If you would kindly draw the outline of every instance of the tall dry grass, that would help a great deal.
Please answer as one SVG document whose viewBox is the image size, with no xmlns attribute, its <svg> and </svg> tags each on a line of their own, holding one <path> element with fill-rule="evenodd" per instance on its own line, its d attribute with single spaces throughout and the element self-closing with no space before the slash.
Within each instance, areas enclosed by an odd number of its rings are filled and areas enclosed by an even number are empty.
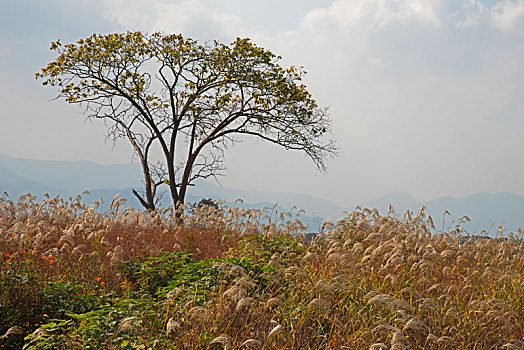
<svg viewBox="0 0 524 350">
<path fill-rule="evenodd" d="M 7 332 L 10 327 L 24 327 L 26 333 L 36 331 L 31 344 L 37 348 L 47 342 L 67 348 L 90 348 L 89 342 L 99 341 L 98 348 L 117 349 L 124 344 L 138 348 L 228 349 L 524 349 L 524 248 L 522 239 L 511 235 L 497 239 L 466 238 L 457 231 L 435 234 L 431 220 L 421 212 L 416 215 L 409 213 L 401 219 L 365 209 L 351 213 L 335 224 L 326 224 L 323 233 L 307 245 L 298 233 L 302 226 L 293 214 L 276 215 L 274 211 L 206 207 L 190 211 L 178 225 L 172 210 L 151 214 L 124 208 L 116 197 L 107 212 L 99 213 L 94 207 L 83 205 L 79 197 L 70 201 L 47 198 L 38 203 L 28 195 L 15 203 L 3 198 L 0 204 L 0 253 L 6 258 L 1 269 L 2 275 L 22 264 L 36 271 L 40 284 L 50 281 L 73 281 L 82 287 L 78 294 L 100 295 L 111 300 L 105 319 L 115 324 L 96 336 L 86 331 L 90 318 L 64 315 L 62 326 L 14 324 L 5 324 L 0 331 Z M 144 268 L 143 257 L 160 255 L 164 252 L 192 252 L 191 261 L 172 256 L 153 261 L 147 268 L 151 275 L 131 275 L 118 268 L 120 260 Z M 132 294 L 134 309 L 117 307 L 128 303 Z M 152 275 L 162 277 L 151 285 Z M 45 307 L 34 317 L 44 317 Z M 185 265 L 194 269 L 183 273 Z"/>
</svg>

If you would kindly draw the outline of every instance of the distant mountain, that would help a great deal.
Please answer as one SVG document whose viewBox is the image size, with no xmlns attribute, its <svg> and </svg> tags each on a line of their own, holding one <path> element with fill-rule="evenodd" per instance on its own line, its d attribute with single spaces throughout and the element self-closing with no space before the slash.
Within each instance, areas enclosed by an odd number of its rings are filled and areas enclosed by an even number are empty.
<svg viewBox="0 0 524 350">
<path fill-rule="evenodd" d="M 408 193 L 399 191 L 396 191 L 381 197 L 361 204 L 360 207 L 365 208 L 374 208 L 378 209 L 381 214 L 385 215 L 388 213 L 390 204 L 395 210 L 402 209 L 402 211 L 408 209 L 419 208 L 420 204 Z"/>
<path fill-rule="evenodd" d="M 75 196 L 85 190 L 89 190 L 91 194 L 82 196 L 87 203 L 103 198 L 107 205 L 116 194 L 127 199 L 126 206 L 140 207 L 138 202 L 131 192 L 132 188 L 141 189 L 141 170 L 139 164 L 126 164 L 102 165 L 86 161 L 73 162 L 20 159 L 0 154 L 0 193 L 7 192 L 11 199 L 16 199 L 21 194 L 28 192 L 38 197 L 46 193 L 53 195 L 59 194 L 65 197 Z M 514 231 L 518 228 L 524 228 L 524 197 L 510 193 L 477 193 L 464 198 L 442 197 L 430 201 L 418 202 L 406 192 L 393 192 L 382 197 L 366 202 L 360 203 L 360 207 L 377 208 L 381 214 L 387 215 L 390 203 L 397 214 L 401 214 L 406 210 L 416 211 L 423 206 L 427 207 L 425 212 L 432 217 L 437 230 L 445 230 L 453 228 L 459 218 L 466 215 L 473 221 L 464 224 L 463 228 L 471 233 L 489 230 L 489 235 L 496 235 L 498 226 L 502 223 L 506 231 Z M 310 230 L 319 230 L 324 219 L 338 220 L 344 210 L 351 211 L 356 207 L 352 205 L 345 208 L 338 207 L 326 199 L 303 194 L 283 193 L 259 191 L 250 191 L 221 187 L 204 180 L 199 180 L 194 187 L 190 187 L 186 201 L 191 202 L 198 202 L 201 198 L 224 199 L 228 205 L 246 208 L 270 208 L 278 201 L 277 211 L 290 211 L 292 206 L 305 210 L 305 214 L 301 215 L 303 222 L 310 225 Z M 162 206 L 170 205 L 170 200 L 167 195 L 163 197 Z M 443 215 L 445 210 L 450 212 L 451 216 Z M 241 198 L 243 202 L 234 202 Z"/>
<path fill-rule="evenodd" d="M 59 194 L 64 197 L 74 197 L 86 189 L 91 193 L 82 196 L 86 203 L 96 201 L 103 197 L 105 203 L 101 209 L 108 205 L 116 194 L 126 199 L 126 206 L 141 208 L 136 198 L 132 193 L 132 189 L 141 190 L 141 167 L 137 164 L 102 165 L 86 161 L 71 162 L 61 161 L 49 161 L 14 158 L 0 153 L 0 193 L 7 192 L 11 199 L 17 199 L 21 194 L 30 193 L 38 198 L 47 193 L 54 195 Z M 197 202 L 204 198 L 211 198 L 215 200 L 225 200 L 227 205 L 245 208 L 271 208 L 278 201 L 277 212 L 289 211 L 294 204 L 299 209 L 303 209 L 307 212 L 300 216 L 304 224 L 308 224 L 312 230 L 318 230 L 321 226 L 324 219 L 333 216 L 340 216 L 342 209 L 325 199 L 306 195 L 287 193 L 278 193 L 255 191 L 244 191 L 220 187 L 204 180 L 199 180 L 194 187 L 190 187 L 186 198 L 186 202 Z M 169 205 L 171 201 L 166 194 L 161 202 L 164 207 Z M 243 203 L 234 201 L 242 199 Z"/>
<path fill-rule="evenodd" d="M 485 229 L 492 236 L 497 235 L 497 229 L 501 223 L 506 232 L 514 232 L 519 228 L 524 228 L 524 197 L 507 192 L 491 193 L 476 193 L 464 198 L 442 197 L 429 201 L 417 202 L 406 192 L 394 192 L 375 200 L 363 203 L 361 207 L 377 208 L 381 214 L 387 214 L 390 203 L 397 214 L 402 214 L 405 210 L 418 211 L 423 205 L 426 209 L 426 214 L 431 215 L 437 230 L 447 230 L 455 226 L 459 218 L 466 216 L 472 221 L 463 224 L 463 228 L 472 233 L 477 233 Z M 443 215 L 446 210 L 452 215 Z"/>
<path fill-rule="evenodd" d="M 47 193 L 51 196 L 55 196 L 58 194 L 65 194 L 65 192 L 61 190 L 54 187 L 30 180 L 24 181 L 18 181 L 6 184 L 0 184 L 0 192 L 2 193 L 6 192 L 11 199 L 17 199 L 20 195 L 29 193 L 37 198 L 42 196 Z"/>
<path fill-rule="evenodd" d="M 191 194 L 204 197 L 211 196 L 223 199 L 227 201 L 233 202 L 237 199 L 241 199 L 246 203 L 258 203 L 262 202 L 265 205 L 273 206 L 274 203 L 278 203 L 281 207 L 289 208 L 296 206 L 300 209 L 305 210 L 308 215 L 323 217 L 339 217 L 344 209 L 337 206 L 328 200 L 318 197 L 302 194 L 274 192 L 252 191 L 233 189 L 224 187 L 220 187 L 208 181 L 201 180 L 196 182 L 196 186 L 191 189 Z"/>
<path fill-rule="evenodd" d="M 29 180 L 27 178 L 4 166 L 1 165 L 5 163 L 3 163 L 0 159 L 0 184 L 12 183 L 20 181 L 25 181 Z"/>
<path fill-rule="evenodd" d="M 73 162 L 24 159 L 14 158 L 0 153 L 0 185 L 21 181 L 31 181 L 60 189 L 61 190 L 71 192 L 80 192 L 86 189 L 95 188 L 122 188 L 134 186 L 139 186 L 141 182 L 141 173 L 139 164 L 124 164 L 102 165 L 87 161 L 77 161 Z"/>
</svg>

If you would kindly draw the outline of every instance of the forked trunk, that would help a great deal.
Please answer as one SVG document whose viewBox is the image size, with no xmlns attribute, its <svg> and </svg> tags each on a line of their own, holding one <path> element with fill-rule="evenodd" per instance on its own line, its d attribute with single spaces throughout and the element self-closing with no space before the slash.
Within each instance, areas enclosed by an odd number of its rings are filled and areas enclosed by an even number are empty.
<svg viewBox="0 0 524 350">
<path fill-rule="evenodd" d="M 154 198 L 155 192 L 153 188 L 154 185 L 151 179 L 150 171 L 148 166 L 147 159 L 142 158 L 141 162 L 144 176 L 145 188 L 145 193 L 146 197 L 145 199 L 141 196 L 133 189 L 132 192 L 138 199 L 141 204 L 146 210 L 151 211 L 155 210 Z"/>
<path fill-rule="evenodd" d="M 175 217 L 178 224 L 182 224 L 182 218 L 184 209 L 185 195 L 187 184 L 182 183 L 179 190 L 177 199 L 176 200 L 173 198 L 174 203 L 175 207 Z"/>
</svg>

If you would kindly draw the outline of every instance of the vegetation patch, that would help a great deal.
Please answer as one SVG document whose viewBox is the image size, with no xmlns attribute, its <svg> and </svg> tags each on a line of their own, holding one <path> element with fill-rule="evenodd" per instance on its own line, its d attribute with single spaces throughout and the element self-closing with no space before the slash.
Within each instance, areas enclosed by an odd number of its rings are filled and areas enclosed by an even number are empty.
<svg viewBox="0 0 524 350">
<path fill-rule="evenodd" d="M 0 347 L 31 349 L 250 349 L 413 349 L 524 348 L 524 255 L 522 238 L 512 235 L 500 239 L 468 238 L 456 231 L 436 233 L 428 216 L 409 213 L 403 218 L 377 215 L 375 211 L 363 210 L 351 213 L 338 223 L 326 224 L 323 232 L 306 244 L 300 234 L 300 222 L 292 215 L 277 216 L 272 210 L 249 210 L 207 206 L 191 208 L 180 220 L 171 210 L 144 213 L 122 208 L 122 202 L 115 198 L 108 212 L 97 212 L 96 207 L 83 205 L 79 199 L 46 198 L 39 204 L 29 195 L 14 203 L 6 198 L 0 199 L 0 251 L 2 258 L 0 270 Z"/>
</svg>

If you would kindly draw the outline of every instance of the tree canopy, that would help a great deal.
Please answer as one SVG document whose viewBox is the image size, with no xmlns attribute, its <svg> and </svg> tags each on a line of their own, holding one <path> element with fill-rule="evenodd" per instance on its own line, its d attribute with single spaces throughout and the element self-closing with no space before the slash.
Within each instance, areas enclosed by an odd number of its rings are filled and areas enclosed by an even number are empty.
<svg viewBox="0 0 524 350">
<path fill-rule="evenodd" d="M 221 175 L 224 168 L 224 151 L 243 139 L 241 135 L 250 135 L 281 146 L 286 149 L 304 151 L 320 171 L 325 171 L 325 158 L 336 153 L 335 141 L 325 138 L 331 124 L 327 108 L 319 107 L 301 80 L 305 72 L 302 67 L 282 67 L 279 63 L 281 58 L 268 50 L 257 46 L 248 39 L 238 39 L 229 45 L 214 41 L 201 44 L 192 39 L 174 34 L 126 32 L 104 35 L 95 34 L 78 42 L 64 45 L 59 41 L 53 42 L 50 49 L 57 52 L 58 57 L 35 75 L 43 84 L 58 88 L 58 97 L 72 104 L 83 104 L 87 117 L 106 121 L 108 137 L 114 141 L 124 137 L 130 142 L 143 168 L 145 197 L 134 192 L 147 209 L 154 209 L 157 189 L 160 185 L 167 185 L 174 203 L 183 203 L 188 186 L 196 179 Z M 162 160 L 154 159 L 152 147 L 159 147 Z"/>
</svg>

